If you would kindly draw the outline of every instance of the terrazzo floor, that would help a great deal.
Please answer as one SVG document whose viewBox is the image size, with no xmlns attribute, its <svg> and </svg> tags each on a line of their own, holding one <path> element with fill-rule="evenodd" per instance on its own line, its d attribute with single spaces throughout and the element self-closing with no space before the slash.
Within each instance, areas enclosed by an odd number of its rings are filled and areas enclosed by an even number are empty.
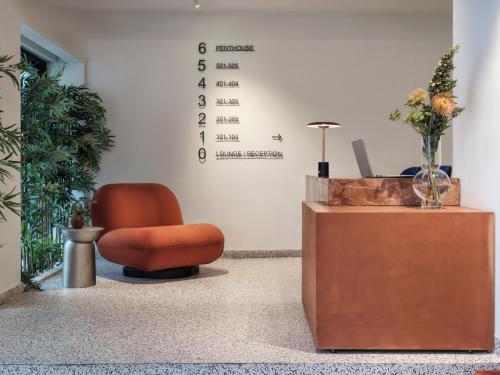
<svg viewBox="0 0 500 375">
<path fill-rule="evenodd" d="M 125 278 L 121 273 L 121 267 L 98 257 L 97 264 L 97 286 L 84 289 L 63 289 L 61 274 L 43 284 L 43 292 L 26 292 L 20 297 L 0 306 L 0 373 L 59 373 L 63 374 L 98 373 L 211 373 L 240 373 L 391 374 L 470 374 L 477 368 L 500 369 L 500 356 L 492 353 L 433 352 L 341 352 L 317 351 L 314 346 L 303 310 L 300 291 L 301 258 L 221 259 L 200 269 L 200 275 L 187 279 L 172 281 L 145 280 Z"/>
</svg>

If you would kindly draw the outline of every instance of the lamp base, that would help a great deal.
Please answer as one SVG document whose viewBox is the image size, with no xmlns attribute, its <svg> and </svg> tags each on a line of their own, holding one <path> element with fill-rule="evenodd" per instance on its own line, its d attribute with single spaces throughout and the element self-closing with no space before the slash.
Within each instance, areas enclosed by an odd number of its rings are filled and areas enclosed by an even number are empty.
<svg viewBox="0 0 500 375">
<path fill-rule="evenodd" d="M 318 177 L 329 178 L 329 162 L 318 162 Z"/>
</svg>

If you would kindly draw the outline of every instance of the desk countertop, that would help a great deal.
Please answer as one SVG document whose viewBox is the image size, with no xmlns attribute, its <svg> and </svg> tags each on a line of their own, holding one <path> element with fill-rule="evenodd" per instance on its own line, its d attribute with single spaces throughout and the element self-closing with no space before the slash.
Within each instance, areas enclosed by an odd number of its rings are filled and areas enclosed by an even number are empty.
<svg viewBox="0 0 500 375">
<path fill-rule="evenodd" d="M 382 214 L 393 213 L 408 213 L 417 214 L 428 213 L 436 214 L 459 213 L 488 213 L 493 214 L 492 212 L 488 211 L 458 206 L 446 206 L 440 209 L 423 209 L 417 206 L 330 206 L 321 202 L 311 201 L 307 202 L 303 204 L 316 213 L 378 213 Z"/>
</svg>

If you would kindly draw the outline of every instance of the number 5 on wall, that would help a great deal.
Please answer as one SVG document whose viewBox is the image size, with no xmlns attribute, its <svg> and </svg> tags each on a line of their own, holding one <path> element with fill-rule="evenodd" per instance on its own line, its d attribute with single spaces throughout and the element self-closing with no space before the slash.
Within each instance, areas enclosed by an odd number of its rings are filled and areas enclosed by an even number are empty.
<svg viewBox="0 0 500 375">
<path fill-rule="evenodd" d="M 201 72 L 205 71 L 206 68 L 205 61 L 204 59 L 200 59 L 198 63 L 198 70 Z"/>
</svg>

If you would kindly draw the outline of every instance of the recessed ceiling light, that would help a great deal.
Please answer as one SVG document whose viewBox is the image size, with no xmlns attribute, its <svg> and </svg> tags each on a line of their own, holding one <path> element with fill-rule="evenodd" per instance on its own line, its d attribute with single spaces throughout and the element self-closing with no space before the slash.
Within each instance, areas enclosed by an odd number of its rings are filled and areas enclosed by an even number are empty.
<svg viewBox="0 0 500 375">
<path fill-rule="evenodd" d="M 195 8 L 199 8 L 200 6 L 199 0 L 194 0 L 194 4 Z"/>
</svg>

